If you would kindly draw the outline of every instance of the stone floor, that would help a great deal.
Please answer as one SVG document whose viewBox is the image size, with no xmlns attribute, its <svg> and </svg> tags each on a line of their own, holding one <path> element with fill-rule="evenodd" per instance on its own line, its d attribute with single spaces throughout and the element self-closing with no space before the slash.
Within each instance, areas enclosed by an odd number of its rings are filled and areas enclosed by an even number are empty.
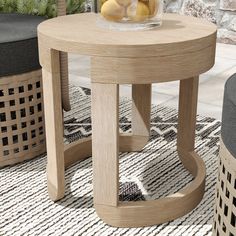
<svg viewBox="0 0 236 236">
<path fill-rule="evenodd" d="M 198 114 L 206 116 L 214 117 L 218 119 L 221 119 L 224 86 L 225 82 L 229 76 L 236 72 L 236 46 L 234 45 L 221 44 L 217 43 L 216 61 L 215 66 L 209 71 L 201 75 L 200 78 L 198 110 Z M 90 87 L 90 58 L 85 56 L 70 54 L 69 57 L 69 63 L 70 83 L 79 86 Z M 178 84 L 180 84 L 176 81 L 172 82 L 157 84 L 153 84 L 152 103 L 155 104 L 160 104 L 164 106 L 168 106 L 176 108 L 178 107 Z M 120 90 L 121 96 L 125 96 L 130 97 L 131 93 L 131 87 L 128 85 L 123 85 Z"/>
</svg>

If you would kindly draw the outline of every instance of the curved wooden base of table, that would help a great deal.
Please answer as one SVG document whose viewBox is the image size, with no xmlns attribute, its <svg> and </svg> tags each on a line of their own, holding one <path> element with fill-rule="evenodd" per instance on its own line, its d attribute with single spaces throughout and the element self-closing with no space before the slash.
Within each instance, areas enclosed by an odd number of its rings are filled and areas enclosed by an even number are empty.
<svg viewBox="0 0 236 236">
<path fill-rule="evenodd" d="M 95 208 L 98 215 L 103 221 L 110 225 L 117 227 L 141 227 L 155 225 L 167 222 L 168 221 L 173 220 L 186 214 L 196 207 L 202 199 L 204 194 L 205 182 L 205 178 L 206 174 L 205 165 L 201 158 L 194 152 L 189 152 L 179 151 L 181 161 L 182 161 L 184 166 L 189 170 L 191 174 L 195 176 L 195 179 L 187 186 L 182 189 L 178 192 L 167 197 L 155 200 L 130 202 L 119 202 L 118 206 L 114 206 L 95 204 Z"/>
<path fill-rule="evenodd" d="M 92 156 L 92 137 L 88 137 L 74 142 L 65 146 L 64 154 L 65 166 L 66 168 L 79 161 L 83 160 Z M 120 134 L 120 138 L 119 147 L 121 152 L 137 152 L 142 150 L 144 146 L 148 143 L 149 137 L 145 136 L 140 136 L 129 134 L 122 133 Z"/>
<path fill-rule="evenodd" d="M 141 227 L 155 225 L 175 219 L 186 214 L 196 207 L 201 200 L 204 194 L 206 172 L 204 163 L 194 150 L 196 116 L 198 85 L 198 76 L 180 81 L 178 125 L 177 140 L 177 148 L 180 160 L 184 166 L 195 178 L 192 182 L 178 192 L 167 197 L 156 200 L 132 202 L 119 202 L 119 165 L 118 154 L 120 150 L 119 125 L 119 85 L 115 84 L 108 84 L 92 83 L 92 97 L 93 157 L 93 178 L 94 206 L 99 217 L 106 223 L 112 226 L 119 227 Z M 148 133 L 150 121 L 150 109 L 149 85 L 133 85 L 133 97 L 132 129 L 139 134 Z"/>
<path fill-rule="evenodd" d="M 64 152 L 64 164 L 65 168 L 67 168 L 73 164 L 79 161 L 81 161 L 92 156 L 92 137 L 88 137 L 74 142 L 69 144 L 65 145 Z M 120 136 L 119 146 L 121 152 L 128 152 L 141 151 L 143 147 L 148 143 L 149 137 L 147 136 L 140 136 L 129 134 L 122 133 Z M 50 197 L 53 201 L 56 201 L 64 197 L 63 186 L 59 184 L 58 183 L 58 187 L 57 187 L 50 182 L 49 177 L 47 181 L 48 183 L 48 193 Z M 62 175 L 63 173 L 64 172 L 59 170 L 58 174 Z M 48 176 L 50 176 L 50 174 L 48 171 Z"/>
</svg>

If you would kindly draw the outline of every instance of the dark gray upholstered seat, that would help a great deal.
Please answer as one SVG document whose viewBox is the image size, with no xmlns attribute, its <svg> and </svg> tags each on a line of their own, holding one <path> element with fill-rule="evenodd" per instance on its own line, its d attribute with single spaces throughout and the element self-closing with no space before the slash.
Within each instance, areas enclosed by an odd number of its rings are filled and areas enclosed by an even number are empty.
<svg viewBox="0 0 236 236">
<path fill-rule="evenodd" d="M 13 14 L 4 13 L 0 13 L 0 77 L 19 74 L 28 72 L 39 69 L 40 67 L 38 59 L 37 31 L 37 25 L 45 19 L 44 17 L 34 16 L 30 15 L 26 15 L 11 13 Z"/>
<path fill-rule="evenodd" d="M 222 137 L 223 140 L 225 145 L 232 155 L 236 158 L 236 74 L 232 75 L 227 81 L 225 85 L 224 99 L 223 108 L 222 123 L 222 127 L 221 131 Z"/>
</svg>

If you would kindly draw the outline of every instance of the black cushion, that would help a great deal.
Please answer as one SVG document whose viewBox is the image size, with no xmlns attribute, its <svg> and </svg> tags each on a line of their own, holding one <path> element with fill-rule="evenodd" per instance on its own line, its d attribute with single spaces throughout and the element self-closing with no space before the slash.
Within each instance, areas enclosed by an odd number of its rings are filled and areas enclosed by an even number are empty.
<svg viewBox="0 0 236 236">
<path fill-rule="evenodd" d="M 222 126 L 221 133 L 223 141 L 225 145 L 231 154 L 236 158 L 236 74 L 232 75 L 227 81 L 225 85 L 224 98 L 223 107 L 222 122 Z"/>
<path fill-rule="evenodd" d="M 42 17 L 29 15 L 25 15 L 12 13 L 1 13 L 0 16 L 0 77 L 19 74 L 29 72 L 40 68 L 38 56 L 37 28 L 38 24 L 42 22 L 46 18 Z"/>
</svg>

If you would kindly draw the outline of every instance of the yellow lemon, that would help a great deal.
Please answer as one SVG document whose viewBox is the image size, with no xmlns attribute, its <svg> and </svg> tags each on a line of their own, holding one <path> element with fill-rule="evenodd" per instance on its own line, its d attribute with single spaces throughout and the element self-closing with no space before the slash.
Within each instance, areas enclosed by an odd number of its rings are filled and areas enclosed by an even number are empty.
<svg viewBox="0 0 236 236">
<path fill-rule="evenodd" d="M 142 2 L 139 2 L 138 0 L 136 8 L 134 4 L 131 4 L 127 9 L 127 15 L 131 20 L 136 21 L 141 21 L 146 20 L 149 16 L 149 9 L 147 5 Z"/>
<path fill-rule="evenodd" d="M 116 2 L 116 0 L 108 0 L 103 4 L 101 8 L 101 12 L 102 16 L 108 20 L 113 21 L 120 21 L 125 15 L 125 8 Z"/>
<path fill-rule="evenodd" d="M 100 0 L 100 6 L 101 6 L 108 0 Z"/>
<path fill-rule="evenodd" d="M 132 1 L 133 0 L 116 0 L 117 2 L 118 3 L 123 6 L 126 7 L 130 5 Z"/>
<path fill-rule="evenodd" d="M 149 6 L 150 17 L 152 17 L 156 15 L 158 11 L 159 5 L 159 0 L 149 0 L 148 6 Z"/>
</svg>

